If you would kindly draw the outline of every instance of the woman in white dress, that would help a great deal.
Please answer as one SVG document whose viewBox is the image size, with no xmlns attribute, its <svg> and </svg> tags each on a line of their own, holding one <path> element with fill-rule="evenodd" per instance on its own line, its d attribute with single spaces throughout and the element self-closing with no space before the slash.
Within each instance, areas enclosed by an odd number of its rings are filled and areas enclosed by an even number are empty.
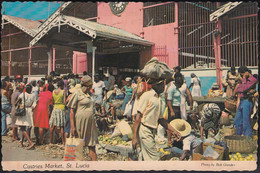
<svg viewBox="0 0 260 173">
<path fill-rule="evenodd" d="M 34 145 L 29 136 L 27 130 L 26 132 L 26 127 L 32 127 L 33 125 L 33 112 L 32 110 L 36 105 L 35 95 L 31 93 L 32 89 L 32 87 L 30 84 L 26 85 L 26 92 L 23 93 L 18 96 L 18 99 L 16 103 L 21 102 L 21 103 L 23 106 L 25 101 L 25 105 L 26 113 L 24 116 L 18 116 L 16 122 L 16 126 L 17 124 L 20 128 L 22 132 L 22 135 L 21 144 L 23 148 L 23 143 L 24 137 L 28 140 L 29 144 L 28 148 L 26 149 L 33 149 L 34 147 Z"/>
<path fill-rule="evenodd" d="M 191 75 L 191 83 L 189 87 L 189 90 L 192 86 L 192 91 L 191 93 L 192 97 L 197 96 L 201 96 L 201 83 L 199 78 L 193 73 Z"/>
<path fill-rule="evenodd" d="M 190 112 L 193 108 L 193 102 L 192 95 L 186 84 L 187 83 L 183 83 L 181 87 L 180 86 L 179 90 L 181 93 L 181 100 L 180 109 L 181 115 L 181 119 L 187 120 L 186 107 L 186 96 L 187 94 L 190 105 Z"/>
</svg>

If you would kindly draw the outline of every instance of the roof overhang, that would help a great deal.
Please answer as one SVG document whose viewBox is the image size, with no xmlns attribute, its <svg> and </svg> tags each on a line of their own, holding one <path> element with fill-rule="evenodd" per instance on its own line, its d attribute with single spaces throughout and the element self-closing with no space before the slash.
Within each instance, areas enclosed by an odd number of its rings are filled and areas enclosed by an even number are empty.
<svg viewBox="0 0 260 173">
<path fill-rule="evenodd" d="M 236 8 L 241 4 L 244 2 L 241 1 L 239 2 L 230 2 L 223 5 L 217 10 L 214 12 L 210 14 L 210 21 L 213 21 L 220 17 L 221 17 L 226 14 L 232 10 Z"/>
<path fill-rule="evenodd" d="M 95 22 L 85 21 L 85 20 L 69 16 L 61 15 L 59 15 L 54 19 L 39 32 L 38 33 L 30 43 L 30 46 L 33 46 L 38 42 L 45 36 L 46 36 L 51 29 L 55 27 L 58 27 L 58 31 L 61 26 L 66 25 L 71 27 L 85 34 L 94 40 L 98 37 L 100 38 L 100 37 L 112 39 L 120 41 L 123 41 L 135 44 L 147 46 L 152 46 L 154 43 L 151 42 L 143 39 L 142 38 L 130 33 L 118 28 L 113 27 L 106 25 L 100 24 Z M 119 33 L 124 33 L 120 35 Z"/>
<path fill-rule="evenodd" d="M 20 23 L 10 17 L 6 15 L 2 15 L 2 28 L 3 30 L 3 25 L 6 24 L 10 23 L 11 24 L 15 26 L 24 32 L 32 37 L 33 37 L 35 36 L 37 32 L 36 32 L 32 30 L 27 28 Z M 3 22 L 6 21 L 8 22 Z"/>
</svg>

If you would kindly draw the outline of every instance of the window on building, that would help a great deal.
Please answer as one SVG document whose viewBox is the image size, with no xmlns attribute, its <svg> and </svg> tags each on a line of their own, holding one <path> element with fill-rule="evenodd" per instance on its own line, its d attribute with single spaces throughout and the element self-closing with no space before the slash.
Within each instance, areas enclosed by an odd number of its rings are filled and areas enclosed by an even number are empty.
<svg viewBox="0 0 260 173">
<path fill-rule="evenodd" d="M 147 2 L 143 3 L 143 26 L 145 27 L 157 25 L 165 24 L 174 22 L 175 13 L 174 6 L 174 2 Z"/>
</svg>

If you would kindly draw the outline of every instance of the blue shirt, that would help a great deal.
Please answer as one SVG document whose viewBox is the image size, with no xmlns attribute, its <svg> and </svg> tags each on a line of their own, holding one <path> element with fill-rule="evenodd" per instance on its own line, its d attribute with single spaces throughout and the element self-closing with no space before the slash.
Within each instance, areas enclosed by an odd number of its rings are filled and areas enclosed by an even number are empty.
<svg viewBox="0 0 260 173">
<path fill-rule="evenodd" d="M 167 93 L 167 100 L 172 101 L 172 106 L 180 106 L 181 102 L 181 93 L 177 87 L 173 84 L 168 88 Z"/>
</svg>

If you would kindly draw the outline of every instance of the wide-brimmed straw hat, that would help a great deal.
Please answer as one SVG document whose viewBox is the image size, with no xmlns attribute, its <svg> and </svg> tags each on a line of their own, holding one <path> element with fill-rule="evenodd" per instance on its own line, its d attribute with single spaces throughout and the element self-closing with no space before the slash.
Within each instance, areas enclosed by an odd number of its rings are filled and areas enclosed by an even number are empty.
<svg viewBox="0 0 260 173">
<path fill-rule="evenodd" d="M 186 121 L 182 119 L 175 119 L 171 121 L 170 124 L 174 129 L 180 133 L 181 137 L 184 137 L 190 134 L 191 132 L 191 128 L 190 124 Z"/>
<path fill-rule="evenodd" d="M 81 88 L 81 84 L 75 84 L 77 85 L 69 90 L 70 93 L 74 93 L 79 89 Z"/>
</svg>

